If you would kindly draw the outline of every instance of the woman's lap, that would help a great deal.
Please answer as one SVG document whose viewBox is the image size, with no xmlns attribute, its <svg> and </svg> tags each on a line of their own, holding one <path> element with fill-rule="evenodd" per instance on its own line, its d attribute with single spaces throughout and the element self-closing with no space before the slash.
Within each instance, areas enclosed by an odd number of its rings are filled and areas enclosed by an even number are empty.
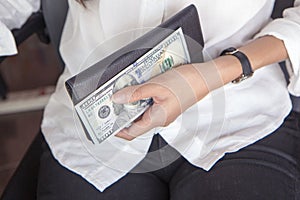
<svg viewBox="0 0 300 200">
<path fill-rule="evenodd" d="M 207 172 L 185 163 L 181 166 L 173 177 L 170 183 L 170 189 L 171 199 L 207 199 L 211 200 L 218 199 L 243 199 L 241 200 L 254 199 L 258 200 L 261 199 L 300 199 L 300 114 L 292 113 L 286 120 L 284 124 L 273 133 L 267 137 L 235 153 L 231 153 L 224 156 L 211 170 Z"/>
<path fill-rule="evenodd" d="M 261 159 L 259 158 L 242 156 L 230 157 L 232 158 L 225 157 L 220 161 L 208 172 L 204 171 L 185 163 L 181 166 L 173 177 L 170 184 L 170 192 L 172 200 L 183 199 L 187 200 L 194 199 L 224 200 L 239 199 L 245 200 L 256 199 L 254 200 L 265 199 L 279 200 L 286 199 L 297 199 L 296 197 L 297 189 L 300 193 L 299 170 L 293 165 L 282 160 L 282 164 L 277 163 L 267 159 L 269 158 Z"/>
<path fill-rule="evenodd" d="M 167 185 L 162 182 L 154 175 L 147 173 L 144 174 L 130 173 L 107 189 L 102 193 L 84 179 L 78 175 L 61 166 L 52 156 L 46 144 L 43 144 L 45 149 L 41 158 L 41 169 L 39 174 L 38 193 L 38 199 L 45 200 L 59 199 L 60 200 L 81 200 L 85 199 L 114 200 L 114 199 L 131 200 L 137 198 L 143 200 L 154 200 L 152 199 L 163 200 L 168 199 Z"/>
<path fill-rule="evenodd" d="M 105 200 L 122 199 L 157 199 L 155 200 L 164 199 L 183 199 L 187 200 L 192 199 L 269 199 L 295 199 L 300 198 L 300 185 L 299 180 L 300 164 L 300 114 L 292 113 L 281 128 L 269 136 L 235 153 L 228 154 L 217 163 L 211 170 L 207 172 L 191 165 L 181 157 L 169 166 L 151 173 L 130 173 L 101 193 L 82 178 L 66 169 L 57 163 L 51 154 L 46 144 L 44 152 L 41 159 L 41 168 L 39 182 L 38 195 L 39 199 L 45 200 L 52 199 L 101 199 Z M 166 172 L 171 178 L 162 177 Z"/>
</svg>

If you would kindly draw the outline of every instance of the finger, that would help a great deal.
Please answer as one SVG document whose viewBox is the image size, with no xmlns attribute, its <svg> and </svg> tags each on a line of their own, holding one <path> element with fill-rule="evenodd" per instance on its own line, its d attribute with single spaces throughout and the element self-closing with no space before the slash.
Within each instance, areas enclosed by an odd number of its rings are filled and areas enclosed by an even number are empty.
<svg viewBox="0 0 300 200">
<path fill-rule="evenodd" d="M 123 129 L 124 130 L 119 131 L 115 136 L 120 138 L 124 138 L 123 139 L 131 141 L 132 140 L 136 138 L 130 135 Z"/>
<path fill-rule="evenodd" d="M 140 120 L 134 122 L 131 126 L 120 131 L 116 136 L 129 140 L 131 140 L 154 128 L 153 123 L 151 120 L 151 117 L 149 116 L 150 111 L 148 109 L 143 115 Z"/>
<path fill-rule="evenodd" d="M 142 126 L 138 123 L 140 122 L 135 122 L 128 128 L 126 128 L 122 130 L 118 133 L 117 132 L 116 136 L 127 140 L 132 140 L 141 135 L 149 131 L 155 127 L 149 126 Z"/>
<path fill-rule="evenodd" d="M 162 107 L 158 105 L 154 105 L 154 106 L 149 108 L 143 115 L 140 120 L 136 121 L 128 128 L 126 128 L 120 131 L 116 136 L 119 137 L 129 140 L 131 140 L 147 132 L 156 127 L 161 126 L 165 123 L 167 119 L 167 115 L 166 111 Z"/>
<path fill-rule="evenodd" d="M 149 84 L 142 84 L 144 85 L 131 86 L 124 88 L 118 91 L 112 96 L 112 100 L 114 103 L 121 104 L 129 103 L 144 99 L 153 97 L 155 94 L 155 88 L 153 88 L 153 86 Z"/>
<path fill-rule="evenodd" d="M 153 128 L 150 126 L 142 126 L 138 123 L 140 122 L 134 122 L 129 128 L 125 128 L 116 134 L 115 136 L 125 139 L 130 141 L 143 134 L 147 132 Z"/>
</svg>

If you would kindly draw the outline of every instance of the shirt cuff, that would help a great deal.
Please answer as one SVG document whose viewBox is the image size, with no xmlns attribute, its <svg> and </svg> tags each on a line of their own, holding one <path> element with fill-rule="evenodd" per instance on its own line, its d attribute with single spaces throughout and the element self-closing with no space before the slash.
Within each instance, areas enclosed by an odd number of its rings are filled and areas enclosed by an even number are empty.
<svg viewBox="0 0 300 200">
<path fill-rule="evenodd" d="M 272 21 L 259 32 L 255 37 L 256 38 L 268 35 L 271 35 L 283 41 L 287 50 L 290 65 L 286 66 L 291 68 L 287 70 L 291 72 L 290 75 L 290 83 L 288 87 L 289 92 L 295 96 L 300 96 L 300 53 L 299 55 L 300 49 L 300 39 L 299 34 L 300 36 L 300 7 L 293 7 L 284 11 L 283 18 L 276 19 Z"/>
</svg>

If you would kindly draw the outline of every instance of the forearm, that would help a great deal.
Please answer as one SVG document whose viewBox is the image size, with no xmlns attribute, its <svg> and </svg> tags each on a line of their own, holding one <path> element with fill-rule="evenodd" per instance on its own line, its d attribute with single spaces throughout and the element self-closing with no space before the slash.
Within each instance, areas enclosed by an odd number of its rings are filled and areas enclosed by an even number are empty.
<svg viewBox="0 0 300 200">
<path fill-rule="evenodd" d="M 257 39 L 246 45 L 239 48 L 239 50 L 245 54 L 248 58 L 252 67 L 253 71 L 254 71 L 264 66 L 281 61 L 287 59 L 287 53 L 284 45 L 282 41 L 274 37 L 270 36 L 266 36 Z M 242 73 L 242 69 L 241 64 L 236 57 L 229 55 L 227 56 L 221 56 L 214 60 L 214 64 L 215 63 L 222 77 L 224 84 L 228 83 L 236 78 Z"/>
<path fill-rule="evenodd" d="M 187 69 L 178 69 L 189 77 L 187 80 L 193 89 L 196 94 L 198 100 L 200 100 L 205 94 L 230 82 L 238 77 L 242 74 L 242 67 L 240 62 L 235 56 L 229 55 L 224 56 L 220 56 L 215 59 L 204 64 L 194 64 Z M 239 50 L 245 54 L 248 58 L 254 71 L 266 65 L 282 61 L 282 60 L 287 59 L 287 53 L 284 45 L 282 41 L 274 37 L 270 36 L 266 36 L 257 39 L 246 45 L 239 48 Z M 203 90 L 204 86 L 206 91 Z"/>
</svg>

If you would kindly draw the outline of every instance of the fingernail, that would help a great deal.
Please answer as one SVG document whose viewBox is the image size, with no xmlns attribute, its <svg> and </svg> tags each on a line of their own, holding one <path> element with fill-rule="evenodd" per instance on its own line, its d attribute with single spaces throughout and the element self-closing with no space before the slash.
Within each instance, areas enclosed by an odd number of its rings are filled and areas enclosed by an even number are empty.
<svg viewBox="0 0 300 200">
<path fill-rule="evenodd" d="M 126 95 L 125 95 L 121 93 L 117 93 L 119 92 L 116 93 L 112 95 L 112 100 L 114 103 L 121 104 L 127 103 L 127 100 Z"/>
<path fill-rule="evenodd" d="M 121 131 L 114 135 L 116 137 L 121 138 L 127 141 L 129 140 L 128 137 L 128 135 L 121 130 Z"/>
<path fill-rule="evenodd" d="M 113 136 L 117 137 L 122 138 L 122 135 L 119 131 L 118 133 Z"/>
<path fill-rule="evenodd" d="M 126 128 L 124 129 L 123 129 L 116 134 L 115 136 L 118 137 L 122 138 L 128 141 L 130 141 L 136 138 L 136 137 L 133 136 L 129 133 L 127 128 Z"/>
</svg>

